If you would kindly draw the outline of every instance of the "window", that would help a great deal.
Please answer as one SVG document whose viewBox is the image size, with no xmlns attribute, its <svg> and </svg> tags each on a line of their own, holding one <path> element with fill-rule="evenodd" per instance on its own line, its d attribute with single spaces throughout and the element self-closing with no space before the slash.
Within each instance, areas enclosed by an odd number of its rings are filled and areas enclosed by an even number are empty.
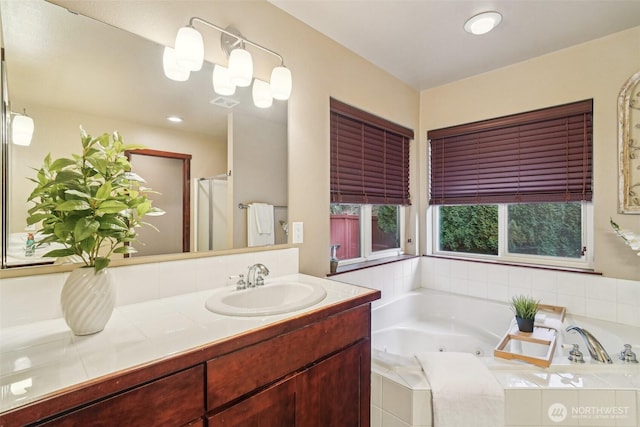
<svg viewBox="0 0 640 427">
<path fill-rule="evenodd" d="M 432 208 L 435 212 L 434 229 L 438 230 L 434 243 L 434 252 L 458 256 L 498 258 L 505 261 L 553 265 L 564 265 L 570 267 L 587 267 L 588 257 L 585 251 L 587 234 L 585 218 L 589 215 L 590 210 L 588 204 L 581 202 L 562 202 L 557 203 L 502 204 L 437 206 Z"/>
<path fill-rule="evenodd" d="M 403 206 L 410 204 L 409 191 L 409 143 L 413 136 L 413 131 L 335 100 L 331 98 L 331 203 L 330 211 L 331 245 L 339 245 L 336 252 L 338 260 L 349 262 L 397 254 L 402 250 L 403 223 L 402 218 Z"/>
<path fill-rule="evenodd" d="M 430 143 L 430 210 L 433 241 L 432 251 L 436 253 L 453 253 L 457 256 L 486 257 L 500 260 L 575 267 L 588 267 L 591 254 L 587 252 L 591 219 L 592 175 L 592 101 L 588 100 L 530 112 L 427 132 Z"/>
</svg>

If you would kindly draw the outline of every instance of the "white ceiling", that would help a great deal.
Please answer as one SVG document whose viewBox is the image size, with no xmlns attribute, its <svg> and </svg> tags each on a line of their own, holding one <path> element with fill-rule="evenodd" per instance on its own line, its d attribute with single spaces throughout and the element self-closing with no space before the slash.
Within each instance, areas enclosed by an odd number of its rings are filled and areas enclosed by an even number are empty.
<svg viewBox="0 0 640 427">
<path fill-rule="evenodd" d="M 640 25 L 640 0 L 374 0 L 269 0 L 270 2 L 415 88 L 422 90 L 502 67 Z M 474 14 L 490 10 L 499 11 L 504 16 L 501 25 L 487 35 L 473 36 L 463 30 L 463 23 Z"/>
</svg>

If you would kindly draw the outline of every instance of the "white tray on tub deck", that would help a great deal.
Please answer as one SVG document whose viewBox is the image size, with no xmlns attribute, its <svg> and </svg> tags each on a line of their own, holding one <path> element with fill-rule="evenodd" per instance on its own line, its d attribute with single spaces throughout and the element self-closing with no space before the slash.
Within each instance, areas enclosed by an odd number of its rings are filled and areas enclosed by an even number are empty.
<svg viewBox="0 0 640 427">
<path fill-rule="evenodd" d="M 556 339 L 558 334 L 558 330 L 551 326 L 534 326 L 533 332 L 529 333 L 519 331 L 517 326 L 514 322 L 508 331 L 494 350 L 494 356 L 503 358 L 520 360 L 537 366 L 546 367 L 550 366 L 556 347 Z M 512 341 L 519 341 L 537 344 L 546 346 L 547 351 L 543 357 L 504 350 Z M 566 308 L 558 306 L 539 304 L 539 313 L 542 313 L 551 318 L 557 319 L 560 324 L 564 321 L 566 313 Z"/>
</svg>

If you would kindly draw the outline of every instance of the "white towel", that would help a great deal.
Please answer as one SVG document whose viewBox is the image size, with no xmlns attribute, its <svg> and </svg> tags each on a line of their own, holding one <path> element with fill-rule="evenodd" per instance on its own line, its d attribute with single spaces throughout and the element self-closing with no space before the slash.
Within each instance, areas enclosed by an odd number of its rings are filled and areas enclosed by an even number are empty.
<svg viewBox="0 0 640 427">
<path fill-rule="evenodd" d="M 504 389 L 483 363 L 475 356 L 469 353 L 445 352 L 433 352 L 420 354 L 416 356 L 431 386 L 433 415 L 433 425 L 439 427 L 461 427 L 465 426 L 484 427 L 504 427 Z"/>
<path fill-rule="evenodd" d="M 274 214 L 273 205 L 261 203 L 251 203 L 247 210 L 247 234 L 248 246 L 256 246 L 273 245 L 275 240 L 274 225 Z"/>
</svg>

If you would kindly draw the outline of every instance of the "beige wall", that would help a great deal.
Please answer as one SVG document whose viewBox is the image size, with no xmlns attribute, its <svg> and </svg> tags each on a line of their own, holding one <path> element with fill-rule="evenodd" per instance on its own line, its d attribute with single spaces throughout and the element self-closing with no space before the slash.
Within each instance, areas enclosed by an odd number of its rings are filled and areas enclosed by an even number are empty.
<svg viewBox="0 0 640 427">
<path fill-rule="evenodd" d="M 248 38 L 280 53 L 293 74 L 293 91 L 289 105 L 289 220 L 304 222 L 304 243 L 300 245 L 300 272 L 321 276 L 329 271 L 329 98 L 333 97 L 416 130 L 418 123 L 419 93 L 366 61 L 278 9 L 265 1 L 93 1 L 55 0 L 56 3 L 141 35 L 156 42 L 173 46 L 177 29 L 187 24 L 190 17 L 199 16 L 223 27 L 234 25 Z M 208 59 L 213 62 L 227 63 L 219 48 L 220 33 L 202 28 Z M 271 68 L 276 65 L 270 57 L 254 53 L 254 62 L 258 78 L 267 79 Z M 410 211 L 408 216 L 415 219 L 415 211 Z"/>
<path fill-rule="evenodd" d="M 640 231 L 640 216 L 617 215 L 617 155 L 616 102 L 619 90 L 628 77 L 640 69 L 640 27 L 508 67 L 419 93 L 371 64 L 264 1 L 97 1 L 53 0 L 58 3 L 166 45 L 173 45 L 176 31 L 193 16 L 200 16 L 221 26 L 234 25 L 247 37 L 282 54 L 293 75 L 293 91 L 289 104 L 289 221 L 303 221 L 305 242 L 300 247 L 300 271 L 321 276 L 328 272 L 329 236 L 329 97 L 333 97 L 416 130 L 416 140 L 413 145 L 411 192 L 413 205 L 407 214 L 409 234 L 416 246 L 407 246 L 409 253 L 425 253 L 424 232 L 416 236 L 416 227 L 425 230 L 425 217 L 417 213 L 426 210 L 426 130 L 509 114 L 589 98 L 594 98 L 594 148 L 595 268 L 610 277 L 640 279 L 640 263 L 634 253 L 609 231 L 608 220 L 610 215 L 622 225 Z M 208 60 L 225 64 L 226 60 L 218 47 L 219 33 L 203 28 Z M 256 53 L 254 57 L 257 76 L 266 80 L 272 63 L 269 58 Z"/>
<path fill-rule="evenodd" d="M 35 105 L 30 102 L 29 113 L 38 119 L 31 145 L 26 147 L 12 145 L 10 195 L 9 230 L 14 233 L 22 232 L 26 225 L 27 210 L 34 205 L 26 201 L 33 188 L 33 183 L 26 178 L 36 177 L 33 168 L 41 168 L 44 157 L 50 152 L 53 160 L 59 157 L 69 157 L 71 153 L 80 153 L 81 147 L 79 126 L 83 126 L 86 132 L 94 136 L 107 132 L 118 131 L 126 144 L 141 144 L 150 149 L 192 154 L 191 167 L 191 177 L 210 176 L 225 172 L 227 154 L 226 141 L 212 141 L 201 135 L 148 126 L 141 124 L 91 115 L 76 111 L 72 112 Z"/>
<path fill-rule="evenodd" d="M 594 198 L 594 248 L 595 268 L 606 276 L 640 280 L 640 259 L 613 234 L 609 226 L 609 216 L 622 226 L 640 231 L 640 215 L 617 215 L 618 174 L 617 153 L 617 98 L 621 88 L 628 78 L 640 69 L 640 26 L 632 29 L 497 70 L 422 92 L 420 104 L 420 164 L 426 164 L 426 134 L 427 130 L 525 111 L 590 98 L 594 99 Z M 426 168 L 421 168 L 420 185 L 426 188 L 427 176 Z M 421 208 L 426 210 L 426 198 L 421 200 Z M 425 226 L 425 220 L 421 218 L 421 227 Z M 426 248 L 423 241 L 421 252 Z"/>
</svg>

